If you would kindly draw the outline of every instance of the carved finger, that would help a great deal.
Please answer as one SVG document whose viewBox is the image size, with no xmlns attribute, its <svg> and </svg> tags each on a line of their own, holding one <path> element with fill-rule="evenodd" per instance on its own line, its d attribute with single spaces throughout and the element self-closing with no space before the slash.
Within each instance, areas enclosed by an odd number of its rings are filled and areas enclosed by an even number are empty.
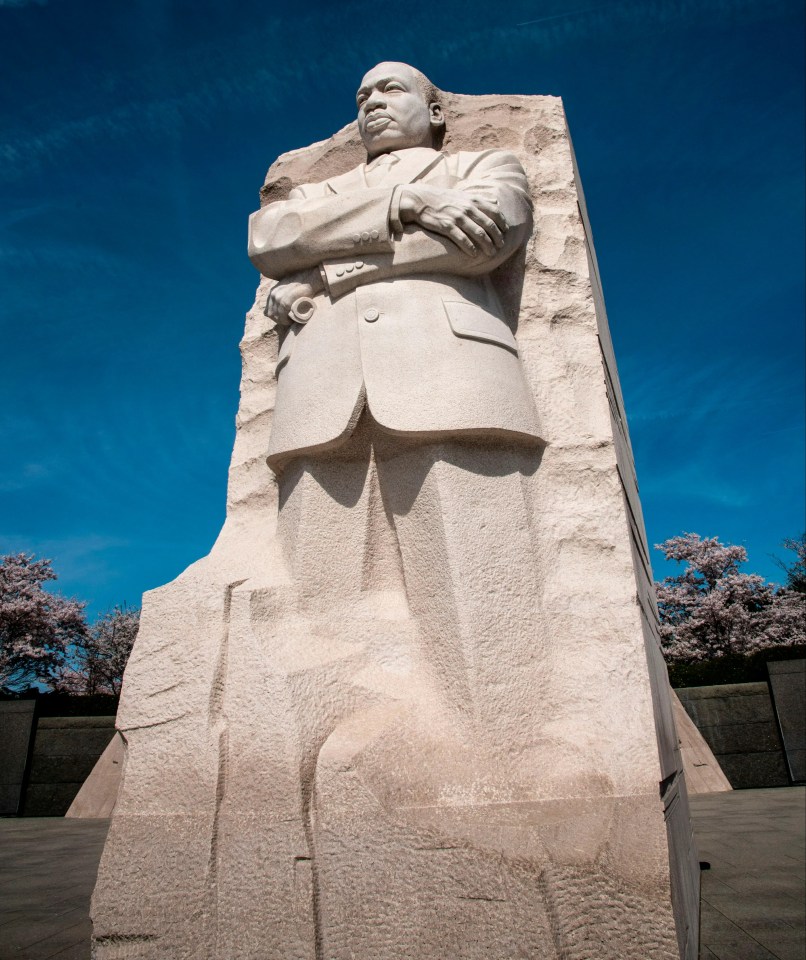
<svg viewBox="0 0 806 960">
<path fill-rule="evenodd" d="M 291 321 L 287 314 L 280 311 L 274 314 L 269 315 L 275 324 L 282 327 L 287 327 L 291 325 Z"/>
<path fill-rule="evenodd" d="M 472 238 L 476 246 L 489 256 L 492 256 L 496 251 L 496 246 L 492 238 L 486 229 L 476 221 L 467 216 L 463 216 L 458 220 L 458 225 L 465 234 Z M 498 232 L 491 220 L 487 222 Z"/>
<path fill-rule="evenodd" d="M 457 225 L 452 225 L 445 234 L 452 241 L 464 252 L 473 257 L 477 256 L 478 250 L 470 237 Z"/>
<path fill-rule="evenodd" d="M 268 298 L 265 311 L 266 315 L 270 318 L 277 324 L 283 326 L 289 326 L 288 309 L 284 303 L 284 288 L 279 284 L 272 289 Z"/>
<path fill-rule="evenodd" d="M 475 207 L 494 222 L 501 233 L 505 233 L 508 228 L 508 224 L 503 213 L 499 208 L 497 200 L 480 197 L 475 200 Z"/>
<path fill-rule="evenodd" d="M 264 308 L 264 315 L 273 319 L 273 315 L 275 307 L 275 299 L 274 294 L 278 285 L 278 281 L 272 281 L 272 285 L 269 290 Z"/>
<path fill-rule="evenodd" d="M 473 219 L 485 232 L 497 249 L 501 249 L 504 244 L 504 236 L 496 221 L 485 214 L 480 208 L 476 208 Z"/>
</svg>

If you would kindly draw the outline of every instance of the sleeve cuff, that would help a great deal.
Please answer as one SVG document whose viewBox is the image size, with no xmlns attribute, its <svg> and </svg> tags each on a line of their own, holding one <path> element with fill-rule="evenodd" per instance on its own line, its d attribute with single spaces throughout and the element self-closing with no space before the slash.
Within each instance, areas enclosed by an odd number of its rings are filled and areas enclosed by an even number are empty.
<svg viewBox="0 0 806 960">
<path fill-rule="evenodd" d="M 327 290 L 332 300 L 362 284 L 361 275 L 366 272 L 373 272 L 372 265 L 360 259 L 340 259 L 322 263 L 321 268 Z"/>
</svg>

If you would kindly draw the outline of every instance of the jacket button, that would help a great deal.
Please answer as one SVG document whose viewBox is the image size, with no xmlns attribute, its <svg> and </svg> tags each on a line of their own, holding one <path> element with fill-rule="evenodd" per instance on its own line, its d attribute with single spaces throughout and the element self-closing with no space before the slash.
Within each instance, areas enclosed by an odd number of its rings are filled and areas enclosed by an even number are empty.
<svg viewBox="0 0 806 960">
<path fill-rule="evenodd" d="M 364 266 L 364 262 L 362 261 L 356 261 L 355 264 L 355 268 L 361 270 Z"/>
<path fill-rule="evenodd" d="M 370 233 L 366 231 L 363 231 L 361 235 L 361 240 L 365 242 L 369 241 L 370 237 Z"/>
<path fill-rule="evenodd" d="M 379 239 L 379 232 L 376 230 L 372 230 L 370 235 L 371 239 L 375 240 Z"/>
<path fill-rule="evenodd" d="M 374 322 L 378 320 L 380 315 L 378 310 L 375 308 L 370 308 L 365 311 L 364 318 L 366 322 Z"/>
<path fill-rule="evenodd" d="M 359 243 L 361 240 L 361 235 L 359 234 L 353 234 L 352 239 L 353 243 Z"/>
</svg>

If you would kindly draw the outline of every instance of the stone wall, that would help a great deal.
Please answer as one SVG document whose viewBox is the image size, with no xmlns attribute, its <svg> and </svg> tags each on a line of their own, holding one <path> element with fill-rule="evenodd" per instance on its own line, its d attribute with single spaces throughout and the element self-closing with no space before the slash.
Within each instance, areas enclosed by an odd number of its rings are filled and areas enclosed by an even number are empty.
<svg viewBox="0 0 806 960">
<path fill-rule="evenodd" d="M 752 788 L 786 786 L 790 784 L 781 740 L 768 684 L 763 682 L 683 688 L 677 690 L 677 695 L 709 745 L 723 771 L 734 788 Z"/>
<path fill-rule="evenodd" d="M 793 783 L 806 783 L 806 658 L 787 661 L 774 661 L 767 664 L 775 712 L 783 743 L 790 778 Z"/>
<path fill-rule="evenodd" d="M 35 700 L 19 700 L 0 702 L 0 816 L 16 816 L 21 810 L 32 736 L 35 720 Z"/>
<path fill-rule="evenodd" d="M 21 812 L 25 816 L 63 816 L 115 733 L 115 716 L 93 717 L 41 717 L 37 720 L 29 772 Z"/>
</svg>

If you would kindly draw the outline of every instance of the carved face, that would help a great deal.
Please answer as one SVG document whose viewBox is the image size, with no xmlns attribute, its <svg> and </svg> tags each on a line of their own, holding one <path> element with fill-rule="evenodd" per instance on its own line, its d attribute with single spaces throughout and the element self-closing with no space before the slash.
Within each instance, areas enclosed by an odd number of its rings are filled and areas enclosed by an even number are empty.
<svg viewBox="0 0 806 960">
<path fill-rule="evenodd" d="M 426 102 L 415 71 L 405 63 L 380 63 L 366 74 L 357 93 L 358 127 L 370 159 L 393 150 L 432 145 L 435 128 L 443 124 L 442 108 L 439 104 Z"/>
</svg>

